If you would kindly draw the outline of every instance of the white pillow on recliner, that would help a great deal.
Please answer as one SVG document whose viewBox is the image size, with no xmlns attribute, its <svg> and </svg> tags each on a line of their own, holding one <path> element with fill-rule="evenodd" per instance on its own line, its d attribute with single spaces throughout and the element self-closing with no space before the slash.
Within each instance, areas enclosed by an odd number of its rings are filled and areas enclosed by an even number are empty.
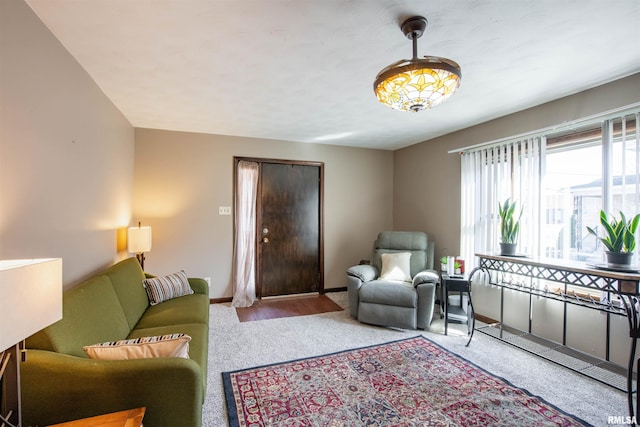
<svg viewBox="0 0 640 427">
<path fill-rule="evenodd" d="M 403 282 L 411 282 L 412 280 L 410 273 L 410 261 L 411 253 L 407 252 L 401 252 L 399 253 L 385 253 L 381 254 L 382 267 L 381 270 L 380 280 Z"/>
</svg>

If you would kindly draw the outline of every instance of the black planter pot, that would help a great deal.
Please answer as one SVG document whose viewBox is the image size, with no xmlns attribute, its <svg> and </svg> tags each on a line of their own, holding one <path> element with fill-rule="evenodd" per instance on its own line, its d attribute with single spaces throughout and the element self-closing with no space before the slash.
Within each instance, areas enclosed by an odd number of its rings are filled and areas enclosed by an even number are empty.
<svg viewBox="0 0 640 427">
<path fill-rule="evenodd" d="M 511 256 L 516 254 L 517 243 L 500 243 L 500 254 L 506 256 Z"/>
<path fill-rule="evenodd" d="M 629 267 L 634 253 L 619 252 L 615 252 L 605 251 L 608 266 L 615 267 Z"/>
</svg>

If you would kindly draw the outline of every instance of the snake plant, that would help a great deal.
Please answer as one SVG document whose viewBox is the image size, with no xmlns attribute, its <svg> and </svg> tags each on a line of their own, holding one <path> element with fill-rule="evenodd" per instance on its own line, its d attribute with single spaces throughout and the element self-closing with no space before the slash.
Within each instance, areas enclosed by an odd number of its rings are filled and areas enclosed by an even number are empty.
<svg viewBox="0 0 640 427">
<path fill-rule="evenodd" d="M 621 211 L 619 220 L 613 216 L 609 217 L 604 210 L 600 210 L 600 221 L 605 231 L 605 237 L 599 237 L 596 231 L 592 228 L 587 226 L 588 232 L 598 238 L 604 244 L 608 251 L 620 253 L 632 253 L 636 246 L 636 239 L 635 235 L 640 221 L 640 214 L 635 215 L 631 220 L 627 220 L 624 214 Z"/>
<path fill-rule="evenodd" d="M 514 244 L 517 243 L 518 236 L 520 229 L 520 221 L 524 207 L 521 207 L 517 219 L 515 217 L 516 207 L 516 203 L 509 198 L 503 203 L 499 203 L 500 230 L 501 234 L 501 242 Z"/>
</svg>

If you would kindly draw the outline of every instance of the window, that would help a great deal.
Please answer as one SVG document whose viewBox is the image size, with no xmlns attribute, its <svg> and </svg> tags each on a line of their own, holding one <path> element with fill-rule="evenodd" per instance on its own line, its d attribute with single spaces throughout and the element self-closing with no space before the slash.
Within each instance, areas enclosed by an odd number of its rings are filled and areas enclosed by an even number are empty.
<svg viewBox="0 0 640 427">
<path fill-rule="evenodd" d="M 640 173 L 640 134 L 636 125 L 638 116 L 634 117 L 626 117 L 626 120 L 613 123 L 614 136 L 612 146 L 612 198 L 610 211 L 615 212 L 622 211 L 629 214 L 640 212 L 640 193 L 639 189 L 640 183 L 639 177 Z"/>
<path fill-rule="evenodd" d="M 546 222 L 542 225 L 544 241 L 542 255 L 555 258 L 561 258 L 596 263 L 601 261 L 602 245 L 600 241 L 586 231 L 586 225 L 599 229 L 599 214 L 601 209 L 618 217 L 620 210 L 630 217 L 638 212 L 638 141 L 635 132 L 635 116 L 626 116 L 624 120 L 620 118 L 604 122 L 602 127 L 598 127 L 556 138 L 550 136 L 548 140 L 545 183 L 543 191 L 547 214 Z M 564 219 L 558 222 L 557 215 L 549 215 L 550 211 L 559 212 Z M 604 161 L 606 152 L 609 161 Z"/>
<path fill-rule="evenodd" d="M 566 126 L 566 130 L 538 131 L 529 138 L 521 137 L 462 151 L 462 183 L 461 250 L 463 258 L 472 259 L 475 252 L 496 252 L 498 239 L 497 203 L 510 197 L 518 200 L 525 208 L 519 245 L 519 250 L 528 255 L 568 259 L 595 263 L 602 262 L 602 243 L 586 231 L 587 225 L 597 228 L 601 209 L 618 217 L 621 210 L 628 218 L 640 212 L 640 132 L 637 125 L 640 115 L 637 110 L 631 114 L 595 121 L 580 127 L 575 123 Z M 640 263 L 637 249 L 633 264 Z M 490 154 L 506 150 L 507 156 Z"/>
<path fill-rule="evenodd" d="M 602 155 L 601 138 L 597 141 L 585 142 L 554 148 L 551 140 L 547 146 L 546 171 L 543 188 L 543 198 L 547 213 L 552 212 L 541 226 L 542 233 L 541 256 L 596 262 L 600 259 L 590 259 L 599 255 L 599 247 L 594 236 L 586 232 L 586 225 L 593 226 L 599 222 L 599 212 L 602 206 Z"/>
</svg>

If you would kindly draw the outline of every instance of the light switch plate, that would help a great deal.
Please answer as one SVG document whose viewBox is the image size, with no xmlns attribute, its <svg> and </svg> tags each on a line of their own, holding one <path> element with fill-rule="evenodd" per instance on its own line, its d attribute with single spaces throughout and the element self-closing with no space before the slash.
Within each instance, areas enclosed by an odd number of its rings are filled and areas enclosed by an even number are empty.
<svg viewBox="0 0 640 427">
<path fill-rule="evenodd" d="M 219 215 L 231 215 L 231 207 L 229 206 L 219 206 Z"/>
</svg>

